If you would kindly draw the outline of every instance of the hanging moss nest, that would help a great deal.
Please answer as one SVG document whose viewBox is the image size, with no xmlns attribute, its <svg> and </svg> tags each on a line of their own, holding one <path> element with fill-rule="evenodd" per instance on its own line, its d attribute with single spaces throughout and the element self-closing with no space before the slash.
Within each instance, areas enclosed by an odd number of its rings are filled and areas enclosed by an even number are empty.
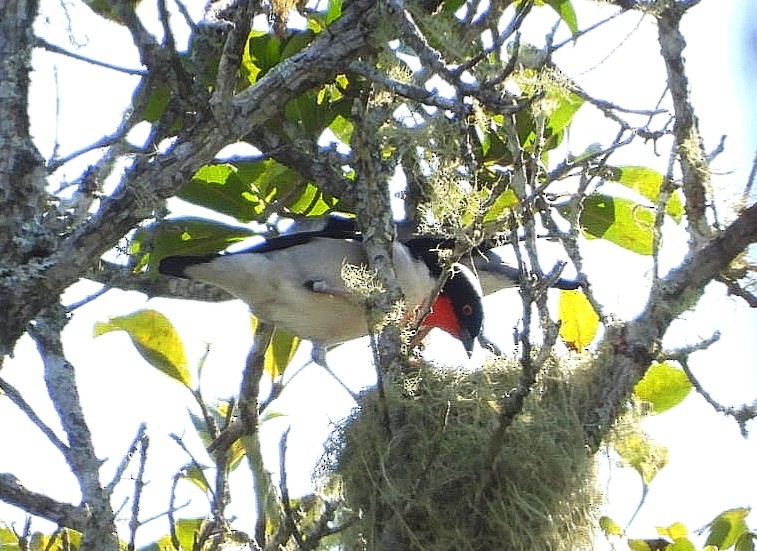
<svg viewBox="0 0 757 551">
<path fill-rule="evenodd" d="M 516 362 L 499 359 L 474 372 L 445 371 L 426 364 L 400 383 L 366 391 L 352 415 L 336 430 L 323 461 L 328 477 L 340 479 L 346 503 L 359 517 L 342 540 L 347 549 L 407 550 L 573 550 L 590 547 L 600 495 L 596 488 L 594 459 L 584 443 L 584 431 L 574 411 L 584 396 L 588 367 L 575 362 L 568 369 L 551 357 L 540 370 L 540 377 L 517 415 L 503 428 L 501 410 L 502 401 L 517 386 L 520 372 Z"/>
</svg>

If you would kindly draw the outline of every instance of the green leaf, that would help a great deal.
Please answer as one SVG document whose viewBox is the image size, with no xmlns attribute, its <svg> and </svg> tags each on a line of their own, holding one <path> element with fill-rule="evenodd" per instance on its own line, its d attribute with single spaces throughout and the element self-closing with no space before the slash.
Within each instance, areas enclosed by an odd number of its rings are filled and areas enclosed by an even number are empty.
<svg viewBox="0 0 757 551">
<path fill-rule="evenodd" d="M 577 290 L 565 290 L 560 292 L 559 319 L 561 323 L 559 332 L 560 336 L 568 348 L 575 351 L 580 351 L 586 348 L 593 340 L 599 325 L 599 317 L 584 294 Z"/>
<path fill-rule="evenodd" d="M 114 331 L 126 331 L 135 347 L 143 358 L 154 367 L 163 373 L 178 381 L 188 388 L 191 388 L 191 379 L 183 344 L 174 327 L 164 315 L 154 310 L 146 309 L 123 316 L 113 318 L 106 322 L 95 323 L 94 332 L 95 337 Z"/>
<path fill-rule="evenodd" d="M 182 471 L 182 478 L 191 482 L 207 495 L 212 495 L 211 488 L 209 483 L 202 469 L 197 464 L 190 464 Z"/>
<path fill-rule="evenodd" d="M 651 551 L 649 544 L 645 540 L 641 539 L 629 539 L 627 543 L 630 551 Z"/>
<path fill-rule="evenodd" d="M 725 511 L 719 515 L 708 525 L 709 533 L 706 541 L 706 545 L 714 545 L 721 549 L 726 549 L 734 545 L 739 538 L 744 534 L 750 532 L 745 520 L 751 510 L 748 508 L 736 508 Z"/>
<path fill-rule="evenodd" d="M 249 222 L 256 219 L 264 209 L 266 205 L 265 201 L 258 195 L 254 193 L 254 185 L 251 180 L 250 175 L 240 170 L 240 166 L 229 163 L 221 163 L 202 166 L 187 184 L 182 187 L 176 195 L 180 198 L 189 202 L 233 217 L 242 222 Z"/>
<path fill-rule="evenodd" d="M 735 551 L 755 551 L 755 542 L 757 539 L 757 535 L 747 532 L 739 536 L 734 547 Z"/>
<path fill-rule="evenodd" d="M 644 433 L 639 430 L 633 431 L 629 430 L 613 439 L 612 444 L 624 463 L 635 469 L 640 476 L 645 487 L 649 485 L 660 470 L 668 463 L 668 450 L 663 446 L 655 443 Z"/>
<path fill-rule="evenodd" d="M 630 189 L 635 191 L 656 205 L 665 178 L 663 174 L 653 169 L 647 167 L 630 165 L 624 166 L 608 167 L 606 179 L 620 183 Z M 673 193 L 670 198 L 666 206 L 666 213 L 673 218 L 676 222 L 680 222 L 682 218 L 684 210 L 682 201 L 678 193 Z"/>
<path fill-rule="evenodd" d="M 684 400 L 690 392 L 693 386 L 691 382 L 683 371 L 668 363 L 654 363 L 633 390 L 636 397 L 652 405 L 654 413 L 658 414 L 673 408 Z"/>
<path fill-rule="evenodd" d="M 285 331 L 277 328 L 274 332 L 271 342 L 266 352 L 264 369 L 274 381 L 283 375 L 284 371 L 291 361 L 299 346 L 300 342 L 300 338 Z"/>
<path fill-rule="evenodd" d="M 658 535 L 667 537 L 672 540 L 675 540 L 684 537 L 688 535 L 688 530 L 685 525 L 679 522 L 676 522 L 666 527 L 658 527 L 656 528 Z"/>
<path fill-rule="evenodd" d="M 552 7 L 567 26 L 574 36 L 578 33 L 578 27 L 577 18 L 572 4 L 570 0 L 544 0 L 544 3 Z"/>
<path fill-rule="evenodd" d="M 194 519 L 177 519 L 175 529 L 176 535 L 179 541 L 180 551 L 192 551 L 195 547 L 195 535 L 199 533 L 202 529 L 203 525 L 206 521 L 202 518 Z M 170 534 L 167 534 L 159 539 L 140 548 L 139 551 L 158 551 L 175 550 Z"/>
<path fill-rule="evenodd" d="M 264 365 L 264 371 L 269 374 L 272 380 L 275 380 L 282 376 L 284 372 L 297 350 L 301 341 L 300 338 L 279 328 L 275 328 L 270 343 L 265 352 Z M 257 327 L 258 319 L 251 315 L 252 329 L 254 333 Z"/>
<path fill-rule="evenodd" d="M 591 237 L 602 238 L 633 252 L 644 255 L 651 255 L 652 251 L 654 231 L 654 211 L 629 199 L 617 198 L 602 194 L 594 194 L 585 198 L 580 218 L 580 223 L 585 234 Z"/>
<path fill-rule="evenodd" d="M 175 532 L 182 548 L 188 551 L 194 549 L 194 543 L 196 540 L 196 536 L 200 531 L 205 521 L 203 518 L 196 518 L 194 519 L 179 519 L 176 521 Z"/>
<path fill-rule="evenodd" d="M 693 543 L 687 537 L 682 537 L 677 539 L 666 547 L 666 551 L 696 551 L 696 548 Z"/>
<path fill-rule="evenodd" d="M 326 25 L 329 25 L 340 17 L 341 17 L 342 11 L 343 0 L 329 0 L 325 21 Z"/>
<path fill-rule="evenodd" d="M 454 14 L 459 8 L 465 4 L 465 0 L 444 0 L 442 9 L 446 12 L 450 14 Z"/>
<path fill-rule="evenodd" d="M 271 159 L 257 161 L 209 165 L 197 173 L 203 177 L 194 177 L 180 192 L 179 197 L 198 205 L 231 215 L 244 222 L 255 220 L 265 213 L 271 204 L 275 202 L 281 208 L 296 214 L 322 215 L 335 207 L 339 200 L 325 194 L 313 184 L 305 181 L 299 173 Z"/>
<path fill-rule="evenodd" d="M 175 254 L 205 254 L 220 251 L 235 243 L 256 234 L 250 229 L 194 217 L 185 217 L 164 220 L 140 229 L 136 231 L 129 245 L 130 264 L 134 272 L 147 270 L 157 277 L 157 264 L 161 258 Z"/>
<path fill-rule="evenodd" d="M 607 536 L 623 536 L 623 529 L 613 520 L 607 516 L 602 516 L 599 520 L 599 525 L 603 532 Z"/>
<path fill-rule="evenodd" d="M 146 102 L 141 114 L 143 120 L 152 123 L 158 122 L 163 114 L 171 98 L 171 90 L 167 84 L 160 82 L 150 91 Z"/>
</svg>

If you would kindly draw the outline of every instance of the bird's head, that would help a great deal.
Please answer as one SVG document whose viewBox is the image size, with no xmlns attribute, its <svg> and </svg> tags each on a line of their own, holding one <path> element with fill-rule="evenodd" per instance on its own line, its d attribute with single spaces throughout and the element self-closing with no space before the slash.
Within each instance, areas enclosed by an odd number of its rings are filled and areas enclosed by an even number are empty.
<svg viewBox="0 0 757 551">
<path fill-rule="evenodd" d="M 475 341 L 481 330 L 483 319 L 483 307 L 481 299 L 482 294 L 480 286 L 476 277 L 469 269 L 457 263 L 453 268 L 453 272 L 446 281 L 441 291 L 432 304 L 430 312 L 423 320 L 421 324 L 421 334 L 425 335 L 431 328 L 438 327 L 461 341 L 470 357 Z"/>
</svg>

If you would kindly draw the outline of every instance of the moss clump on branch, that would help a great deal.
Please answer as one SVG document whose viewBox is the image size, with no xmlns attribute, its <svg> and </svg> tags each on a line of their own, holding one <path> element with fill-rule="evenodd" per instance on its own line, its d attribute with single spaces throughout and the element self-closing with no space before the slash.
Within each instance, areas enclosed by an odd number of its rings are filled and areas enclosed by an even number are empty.
<svg viewBox="0 0 757 551">
<path fill-rule="evenodd" d="M 519 370 L 514 362 L 498 360 L 477 371 L 460 373 L 422 365 L 413 381 L 386 388 L 383 398 L 375 388 L 363 394 L 360 405 L 337 432 L 327 453 L 330 474 L 341 477 L 346 503 L 361 516 L 349 536 L 348 549 L 422 549 L 426 550 L 505 549 L 571 550 L 590 547 L 595 514 L 600 497 L 595 484 L 594 460 L 584 443 L 585 433 L 574 412 L 585 393 L 587 367 L 579 363 L 567 369 L 551 358 L 521 411 L 503 433 L 499 430 L 501 401 L 518 383 Z"/>
</svg>

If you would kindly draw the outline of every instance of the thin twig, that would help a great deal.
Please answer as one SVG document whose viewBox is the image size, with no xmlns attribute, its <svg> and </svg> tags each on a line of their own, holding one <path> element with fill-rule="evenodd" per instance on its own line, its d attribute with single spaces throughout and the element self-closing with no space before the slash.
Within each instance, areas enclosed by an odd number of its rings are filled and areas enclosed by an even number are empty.
<svg viewBox="0 0 757 551">
<path fill-rule="evenodd" d="M 66 50 L 59 46 L 55 45 L 38 36 L 35 40 L 34 46 L 45 49 L 45 50 L 62 55 L 90 64 L 126 74 L 140 76 L 148 76 L 148 71 L 144 69 L 135 69 L 127 68 L 100 61 Z"/>
<path fill-rule="evenodd" d="M 69 447 L 58 438 L 54 431 L 39 418 L 34 410 L 24 399 L 19 391 L 12 385 L 0 377 L 0 391 L 12 401 L 29 419 L 66 458 L 70 452 Z"/>
<path fill-rule="evenodd" d="M 297 543 L 300 549 L 304 548 L 304 543 L 302 535 L 296 523 L 291 505 L 287 483 L 286 453 L 287 447 L 287 441 L 290 429 L 287 429 L 282 435 L 279 444 L 280 488 L 282 505 L 284 510 L 284 520 L 290 533 Z"/>
</svg>

